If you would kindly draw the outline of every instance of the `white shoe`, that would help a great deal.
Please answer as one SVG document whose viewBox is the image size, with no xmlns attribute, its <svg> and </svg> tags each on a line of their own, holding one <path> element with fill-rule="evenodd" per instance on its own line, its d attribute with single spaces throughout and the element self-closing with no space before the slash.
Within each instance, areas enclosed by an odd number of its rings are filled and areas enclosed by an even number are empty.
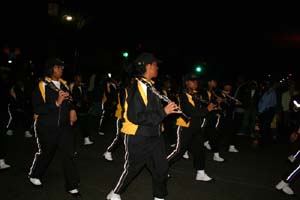
<svg viewBox="0 0 300 200">
<path fill-rule="evenodd" d="M 154 197 L 154 200 L 165 200 L 165 199 Z"/>
<path fill-rule="evenodd" d="M 6 164 L 4 159 L 0 159 L 0 169 L 6 169 L 12 167 L 10 165 Z"/>
<path fill-rule="evenodd" d="M 121 199 L 120 195 L 115 193 L 112 191 L 107 195 L 106 199 L 109 200 L 121 200 Z"/>
<path fill-rule="evenodd" d="M 99 131 L 98 134 L 102 136 L 105 135 L 104 132 Z"/>
<path fill-rule="evenodd" d="M 94 143 L 90 140 L 90 138 L 89 137 L 85 137 L 84 140 L 84 145 L 90 145 Z"/>
<path fill-rule="evenodd" d="M 25 138 L 31 138 L 32 137 L 32 133 L 31 135 L 30 131 L 27 130 L 27 132 L 26 130 L 24 134 Z"/>
<path fill-rule="evenodd" d="M 41 186 L 42 184 L 40 180 L 41 179 L 33 178 L 29 178 L 30 181 L 33 185 L 37 186 Z"/>
<path fill-rule="evenodd" d="M 182 157 L 183 157 L 183 158 L 188 160 L 189 159 L 189 155 L 187 150 Z"/>
<path fill-rule="evenodd" d="M 13 130 L 9 130 L 11 129 L 7 130 L 6 135 L 11 136 L 13 135 Z"/>
<path fill-rule="evenodd" d="M 206 141 L 204 144 L 205 147 L 209 150 L 211 150 L 211 145 L 210 147 L 209 141 Z"/>
<path fill-rule="evenodd" d="M 213 179 L 209 177 L 204 171 L 205 170 L 198 170 L 196 176 L 195 180 L 199 181 L 203 181 L 207 182 L 212 180 Z"/>
<path fill-rule="evenodd" d="M 79 190 L 78 189 L 74 189 L 69 191 L 67 191 L 71 194 L 78 194 L 79 192 Z"/>
<path fill-rule="evenodd" d="M 281 190 L 286 194 L 290 195 L 294 195 L 294 194 L 293 190 L 289 187 L 289 184 L 283 181 L 281 181 L 275 186 L 277 190 Z"/>
<path fill-rule="evenodd" d="M 112 154 L 111 152 L 106 151 L 103 155 L 104 158 L 109 161 L 113 161 Z"/>
<path fill-rule="evenodd" d="M 235 153 L 239 152 L 234 145 L 230 145 L 229 148 L 229 150 L 227 151 Z"/>
<path fill-rule="evenodd" d="M 288 159 L 292 164 L 294 162 L 296 158 L 292 155 L 288 157 Z"/>
<path fill-rule="evenodd" d="M 177 144 L 171 144 L 170 147 L 174 148 L 176 145 Z"/>
<path fill-rule="evenodd" d="M 217 162 L 224 162 L 224 159 L 218 155 L 220 154 L 218 153 L 214 153 L 213 160 Z"/>
</svg>

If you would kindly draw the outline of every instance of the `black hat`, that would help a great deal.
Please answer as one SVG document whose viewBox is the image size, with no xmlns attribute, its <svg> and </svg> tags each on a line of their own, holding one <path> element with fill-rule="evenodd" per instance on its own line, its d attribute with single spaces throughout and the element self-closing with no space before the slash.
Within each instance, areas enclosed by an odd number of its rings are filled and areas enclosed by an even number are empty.
<svg viewBox="0 0 300 200">
<path fill-rule="evenodd" d="M 63 66 L 65 65 L 64 61 L 63 61 L 58 58 L 51 58 L 47 60 L 46 63 L 46 69 L 52 68 L 56 65 L 59 66 Z"/>
<path fill-rule="evenodd" d="M 198 80 L 201 78 L 197 75 L 192 73 L 189 73 L 185 75 L 184 78 L 185 81 L 192 80 Z"/>
<path fill-rule="evenodd" d="M 146 65 L 148 64 L 152 64 L 154 62 L 161 63 L 162 61 L 158 59 L 151 53 L 144 53 L 146 52 L 142 53 L 135 59 L 134 63 L 137 67 L 141 67 Z"/>
</svg>

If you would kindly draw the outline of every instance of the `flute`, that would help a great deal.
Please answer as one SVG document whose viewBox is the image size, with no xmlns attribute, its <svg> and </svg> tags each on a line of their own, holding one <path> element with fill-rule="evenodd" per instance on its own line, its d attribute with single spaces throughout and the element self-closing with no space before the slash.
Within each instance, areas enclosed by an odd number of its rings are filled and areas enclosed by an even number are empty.
<svg viewBox="0 0 300 200">
<path fill-rule="evenodd" d="M 145 85 L 146 83 L 147 89 L 148 87 L 153 94 L 154 94 L 160 99 L 166 102 L 166 103 L 170 103 L 173 101 L 171 100 L 166 96 L 161 94 L 157 89 L 147 82 L 141 79 L 139 80 L 144 83 Z M 189 120 L 192 118 L 190 117 L 183 112 L 179 107 L 176 111 L 180 114 L 182 114 L 184 118 L 188 119 Z"/>
</svg>

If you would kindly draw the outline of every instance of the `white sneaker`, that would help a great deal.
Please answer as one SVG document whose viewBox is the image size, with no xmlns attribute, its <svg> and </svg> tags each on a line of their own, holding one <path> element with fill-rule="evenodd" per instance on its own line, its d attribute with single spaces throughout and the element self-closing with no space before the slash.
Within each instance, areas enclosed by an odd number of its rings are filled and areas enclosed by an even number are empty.
<svg viewBox="0 0 300 200">
<path fill-rule="evenodd" d="M 220 154 L 218 153 L 214 153 L 213 160 L 217 162 L 224 162 L 224 159 L 218 155 Z"/>
<path fill-rule="evenodd" d="M 41 179 L 33 178 L 29 178 L 30 181 L 33 185 L 37 186 L 41 186 L 42 184 L 40 180 Z"/>
<path fill-rule="evenodd" d="M 203 181 L 207 182 L 212 180 L 213 179 L 209 177 L 204 171 L 205 170 L 198 170 L 196 176 L 195 180 L 199 181 Z"/>
<path fill-rule="evenodd" d="M 90 138 L 89 137 L 85 137 L 84 140 L 84 145 L 90 145 L 94 143 L 90 140 Z"/>
<path fill-rule="evenodd" d="M 109 200 L 121 200 L 121 199 L 120 195 L 115 193 L 112 191 L 107 195 L 106 199 Z"/>
<path fill-rule="evenodd" d="M 11 136 L 13 135 L 13 130 L 9 130 L 11 129 L 7 130 L 6 135 Z"/>
<path fill-rule="evenodd" d="M 234 145 L 230 145 L 229 148 L 229 150 L 227 151 L 235 153 L 239 152 Z"/>
<path fill-rule="evenodd" d="M 204 144 L 205 147 L 209 150 L 211 150 L 211 145 L 210 147 L 209 141 L 206 141 Z"/>
<path fill-rule="evenodd" d="M 27 130 L 27 132 L 26 130 L 24 134 L 25 138 L 31 138 L 32 137 L 32 133 L 31 135 L 30 131 Z"/>
<path fill-rule="evenodd" d="M 171 144 L 170 147 L 174 148 L 176 145 L 177 144 Z"/>
<path fill-rule="evenodd" d="M 292 164 L 294 162 L 296 158 L 292 155 L 288 157 L 288 159 Z"/>
<path fill-rule="evenodd" d="M 6 164 L 4 159 L 0 159 L 0 169 L 6 169 L 12 167 L 10 165 Z"/>
<path fill-rule="evenodd" d="M 187 150 L 182 157 L 187 160 L 189 159 L 189 155 Z"/>
<path fill-rule="evenodd" d="M 104 132 L 99 131 L 98 134 L 102 136 L 105 135 Z"/>
<path fill-rule="evenodd" d="M 290 195 L 294 195 L 294 192 L 289 186 L 288 184 L 287 186 L 285 186 L 282 190 L 285 194 Z"/>
<path fill-rule="evenodd" d="M 113 161 L 112 154 L 111 152 L 106 151 L 103 155 L 104 158 L 109 161 Z"/>
<path fill-rule="evenodd" d="M 79 190 L 78 189 L 74 189 L 69 191 L 67 191 L 71 194 L 75 194 L 79 193 Z"/>
<path fill-rule="evenodd" d="M 289 187 L 289 184 L 285 182 L 283 180 L 281 181 L 275 186 L 277 190 L 282 190 L 285 194 L 290 195 L 294 195 L 294 194 L 293 190 Z"/>
<path fill-rule="evenodd" d="M 165 199 L 154 197 L 154 200 L 165 200 Z"/>
</svg>

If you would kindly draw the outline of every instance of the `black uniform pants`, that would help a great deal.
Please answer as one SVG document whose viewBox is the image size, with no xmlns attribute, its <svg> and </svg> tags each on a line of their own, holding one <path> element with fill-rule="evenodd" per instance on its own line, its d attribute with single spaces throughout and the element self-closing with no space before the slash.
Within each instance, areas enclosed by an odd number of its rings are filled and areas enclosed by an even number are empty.
<svg viewBox="0 0 300 200">
<path fill-rule="evenodd" d="M 165 147 L 163 137 L 146 137 L 134 135 L 130 135 L 122 134 L 122 137 L 124 137 L 125 153 L 125 158 L 124 169 L 120 177 L 114 187 L 113 191 L 118 194 L 122 194 L 126 188 L 141 170 L 145 164 L 150 171 L 152 176 L 153 196 L 159 198 L 164 198 L 167 194 L 167 184 L 168 164 L 166 158 Z"/>
<path fill-rule="evenodd" d="M 188 128 L 184 127 L 178 126 L 177 131 L 177 141 L 175 150 L 168 155 L 167 157 L 169 164 L 169 166 L 173 165 L 175 162 L 182 158 L 183 154 L 188 150 L 192 154 L 193 158 L 193 165 L 196 170 L 204 170 L 205 166 L 205 156 L 204 145 L 203 147 L 204 140 L 202 132 L 200 125 L 200 121 L 199 119 L 199 123 L 193 122 L 195 123 L 192 122 Z"/>
<path fill-rule="evenodd" d="M 36 138 L 37 143 L 38 147 L 38 151 L 35 155 L 31 168 L 30 167 L 29 177 L 34 178 L 42 178 L 51 162 L 58 149 L 62 159 L 62 164 L 65 180 L 65 184 L 66 190 L 70 190 L 78 188 L 79 181 L 79 177 L 76 166 L 75 161 L 76 157 L 75 146 L 75 140 L 74 133 L 71 127 L 67 126 L 62 128 L 52 128 L 40 126 L 36 123 L 34 126 L 37 137 Z"/>
<path fill-rule="evenodd" d="M 121 134 L 120 135 L 120 130 L 122 122 L 123 121 L 119 118 L 117 118 L 116 121 L 116 134 L 111 144 L 108 146 L 107 151 L 109 152 L 113 152 L 121 145 L 122 141 Z"/>
</svg>

